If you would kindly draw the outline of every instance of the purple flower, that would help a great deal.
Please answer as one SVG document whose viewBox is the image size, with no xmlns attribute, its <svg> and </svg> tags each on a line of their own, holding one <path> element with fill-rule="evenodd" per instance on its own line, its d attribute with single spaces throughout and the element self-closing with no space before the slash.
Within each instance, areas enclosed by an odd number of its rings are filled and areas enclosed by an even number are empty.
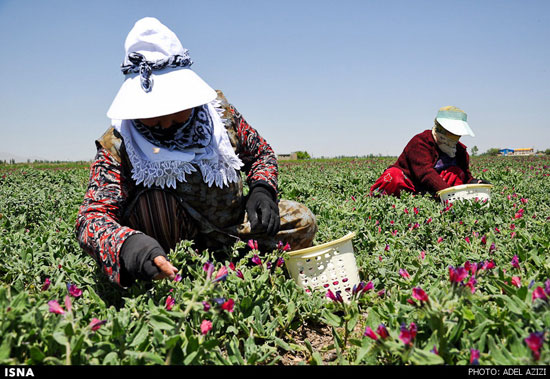
<svg viewBox="0 0 550 379">
<path fill-rule="evenodd" d="M 96 318 L 93 318 L 89 325 L 91 328 L 91 330 L 95 332 L 96 331 L 103 325 L 108 321 L 106 320 L 100 320 Z"/>
<path fill-rule="evenodd" d="M 211 307 L 209 303 L 206 301 L 204 301 L 202 302 L 203 306 L 203 311 L 207 312 L 209 311 Z"/>
<path fill-rule="evenodd" d="M 49 287 L 51 283 L 49 278 L 46 278 L 43 285 L 41 289 L 41 291 L 46 291 Z"/>
<path fill-rule="evenodd" d="M 65 312 L 60 305 L 56 300 L 52 300 L 48 302 L 49 308 L 49 312 L 57 314 L 64 314 Z"/>
<path fill-rule="evenodd" d="M 239 268 L 236 272 L 236 276 L 239 277 L 239 278 L 244 280 L 244 276 L 241 270 Z"/>
<path fill-rule="evenodd" d="M 175 282 L 180 282 L 182 280 L 182 276 L 180 274 L 176 274 L 175 278 L 174 279 Z"/>
<path fill-rule="evenodd" d="M 543 344 L 544 340 L 544 332 L 535 332 L 528 335 L 530 336 L 524 339 L 524 340 L 527 345 L 532 351 L 533 356 L 535 360 L 539 360 L 540 356 L 540 350 Z"/>
<path fill-rule="evenodd" d="M 514 255 L 513 259 L 512 257 L 511 265 L 515 268 L 520 269 L 519 263 L 519 259 L 517 255 Z"/>
<path fill-rule="evenodd" d="M 69 283 L 67 283 L 67 288 L 70 294 L 74 297 L 78 297 L 82 295 L 82 290 L 77 287 L 76 285 Z"/>
<path fill-rule="evenodd" d="M 257 265 L 261 265 L 262 263 L 262 262 L 259 256 L 258 255 L 254 255 L 252 259 L 252 262 Z"/>
<path fill-rule="evenodd" d="M 480 353 L 479 350 L 474 349 L 470 349 L 470 364 L 476 365 L 480 365 L 479 364 Z"/>
<path fill-rule="evenodd" d="M 334 293 L 330 290 L 328 290 L 326 294 L 326 298 L 327 297 L 333 301 L 343 303 L 343 299 L 341 295 L 340 291 L 338 291 L 335 293 Z"/>
<path fill-rule="evenodd" d="M 384 324 L 380 324 L 377 329 L 376 331 L 379 336 L 383 339 L 385 339 L 389 337 L 389 333 L 387 329 Z"/>
<path fill-rule="evenodd" d="M 285 261 L 283 257 L 279 257 L 277 260 L 276 265 L 276 267 L 282 267 L 285 262 Z"/>
</svg>

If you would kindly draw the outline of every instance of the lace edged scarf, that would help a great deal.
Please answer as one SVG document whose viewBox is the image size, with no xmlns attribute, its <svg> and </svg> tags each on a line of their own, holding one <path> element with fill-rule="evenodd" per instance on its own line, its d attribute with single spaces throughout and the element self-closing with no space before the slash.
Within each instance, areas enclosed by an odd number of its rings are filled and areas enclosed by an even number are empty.
<svg viewBox="0 0 550 379">
<path fill-rule="evenodd" d="M 214 185 L 220 188 L 239 181 L 240 177 L 239 171 L 243 164 L 234 151 L 224 126 L 223 113 L 220 100 L 216 100 L 203 106 L 211 125 L 211 137 L 207 146 L 201 147 L 192 147 L 181 149 L 156 144 L 152 143 L 137 130 L 132 120 L 113 120 L 113 126 L 122 135 L 129 158 L 132 165 L 132 178 L 139 184 L 149 187 L 154 185 L 164 189 L 166 187 L 176 188 L 177 182 L 186 182 L 186 176 L 200 170 L 204 182 L 210 187 Z M 199 121 L 204 122 L 203 117 Z M 195 122 L 198 117 L 194 117 Z"/>
</svg>

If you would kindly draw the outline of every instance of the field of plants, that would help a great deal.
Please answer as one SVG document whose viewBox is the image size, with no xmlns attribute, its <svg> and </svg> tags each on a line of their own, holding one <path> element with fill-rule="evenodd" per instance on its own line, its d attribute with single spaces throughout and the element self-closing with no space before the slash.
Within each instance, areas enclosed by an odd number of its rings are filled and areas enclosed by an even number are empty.
<svg viewBox="0 0 550 379">
<path fill-rule="evenodd" d="M 494 184 L 491 203 L 457 203 L 445 206 L 427 196 L 371 197 L 368 189 L 393 158 L 337 159 L 280 162 L 280 197 L 304 202 L 317 216 L 319 227 L 316 244 L 327 242 L 353 231 L 357 233 L 353 241 L 362 284 L 354 289 L 353 301 L 343 304 L 337 294 L 319 291 L 309 294 L 296 286 L 284 267 L 285 247 L 264 255 L 253 249 L 242 254 L 236 245 L 232 256 L 214 258 L 208 251 L 196 251 L 190 241 L 183 241 L 169 257 L 180 272 L 176 280 L 139 284 L 125 291 L 114 287 L 100 273 L 94 260 L 79 249 L 74 232 L 77 211 L 87 186 L 89 173 L 87 165 L 0 166 L 0 364 L 89 365 L 178 364 L 211 365 L 233 364 L 262 365 L 278 364 L 333 365 L 356 364 L 381 365 L 437 364 L 458 365 L 517 365 L 550 364 L 550 214 L 550 157 L 473 157 L 471 173 Z"/>
</svg>

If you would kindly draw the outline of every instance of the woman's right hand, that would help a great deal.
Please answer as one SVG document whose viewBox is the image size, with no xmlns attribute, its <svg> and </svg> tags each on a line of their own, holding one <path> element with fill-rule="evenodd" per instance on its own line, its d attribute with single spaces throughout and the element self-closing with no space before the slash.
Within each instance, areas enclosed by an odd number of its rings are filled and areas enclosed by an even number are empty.
<svg viewBox="0 0 550 379">
<path fill-rule="evenodd" d="M 173 266 L 164 256 L 156 256 L 153 261 L 155 265 L 160 269 L 160 273 L 152 279 L 158 280 L 166 278 L 173 280 L 179 270 Z"/>
</svg>

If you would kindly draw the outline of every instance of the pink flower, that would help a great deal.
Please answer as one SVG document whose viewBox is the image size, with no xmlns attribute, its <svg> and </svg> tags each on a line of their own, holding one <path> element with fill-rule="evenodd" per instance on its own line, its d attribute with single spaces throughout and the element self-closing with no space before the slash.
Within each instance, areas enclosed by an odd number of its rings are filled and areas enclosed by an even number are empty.
<svg viewBox="0 0 550 379">
<path fill-rule="evenodd" d="M 223 281 L 227 278 L 228 272 L 227 268 L 224 266 L 222 266 L 217 273 L 213 282 L 222 281 Z"/>
<path fill-rule="evenodd" d="M 425 258 L 425 251 L 421 251 L 420 256 L 420 257 L 423 261 Z"/>
<path fill-rule="evenodd" d="M 443 242 L 443 238 L 441 237 L 440 236 L 437 240 L 437 243 L 439 243 Z"/>
<path fill-rule="evenodd" d="M 452 284 L 453 283 L 459 283 L 463 281 L 468 275 L 468 271 L 463 267 L 459 267 L 455 269 L 454 267 L 450 266 L 449 269 L 449 278 Z"/>
<path fill-rule="evenodd" d="M 519 263 L 519 259 L 517 255 L 514 255 L 514 256 L 511 261 L 511 265 L 515 268 L 520 269 Z"/>
<path fill-rule="evenodd" d="M 248 242 L 248 247 L 249 245 L 250 249 L 254 250 L 258 250 L 258 244 L 256 240 L 252 240 L 251 238 Z"/>
<path fill-rule="evenodd" d="M 517 276 L 513 276 L 511 280 L 512 285 L 513 285 L 519 288 L 521 287 L 521 278 Z"/>
<path fill-rule="evenodd" d="M 230 299 L 228 300 L 222 304 L 221 308 L 226 311 L 231 313 L 232 312 L 234 311 L 234 300 L 232 299 Z"/>
<path fill-rule="evenodd" d="M 489 252 L 492 252 L 496 250 L 496 246 L 495 243 L 492 243 L 489 249 Z"/>
<path fill-rule="evenodd" d="M 384 324 L 380 324 L 377 329 L 376 332 L 382 339 L 385 339 L 389 337 L 389 333 L 387 329 Z"/>
<path fill-rule="evenodd" d="M 470 364 L 476 365 L 480 365 L 479 364 L 480 353 L 479 350 L 474 349 L 470 349 Z"/>
<path fill-rule="evenodd" d="M 262 262 L 259 256 L 258 255 L 254 255 L 252 259 L 252 262 L 257 265 L 261 265 L 262 263 Z"/>
<path fill-rule="evenodd" d="M 170 295 L 166 298 L 165 305 L 165 309 L 169 311 L 171 310 L 175 303 L 175 299 L 171 296 Z"/>
<path fill-rule="evenodd" d="M 470 241 L 469 237 L 465 237 L 465 240 L 469 245 Z"/>
<path fill-rule="evenodd" d="M 481 239 L 481 243 L 484 245 L 486 244 L 487 240 L 486 236 L 484 234 Z"/>
<path fill-rule="evenodd" d="M 180 282 L 182 280 L 182 276 L 180 274 L 176 274 L 175 278 L 174 279 L 175 282 Z"/>
<path fill-rule="evenodd" d="M 41 289 L 41 291 L 46 291 L 49 287 L 51 283 L 49 278 L 46 278 L 43 285 Z"/>
<path fill-rule="evenodd" d="M 364 336 L 366 336 L 374 340 L 377 340 L 378 338 L 378 337 L 372 329 L 368 326 L 367 325 L 365 332 L 364 331 Z"/>
<path fill-rule="evenodd" d="M 468 261 L 467 260 L 464 264 L 464 267 L 465 269 L 473 274 L 475 274 L 477 270 L 477 264 L 473 263 L 471 263 Z"/>
<path fill-rule="evenodd" d="M 64 314 L 65 312 L 56 300 L 52 300 L 48 302 L 49 308 L 49 312 L 57 314 Z"/>
<path fill-rule="evenodd" d="M 472 294 L 475 292 L 475 286 L 477 283 L 477 282 L 474 276 L 471 276 L 469 280 L 466 284 L 465 286 L 469 287 Z"/>
<path fill-rule="evenodd" d="M 413 288 L 412 292 L 414 298 L 422 302 L 428 302 L 429 300 L 428 296 L 424 290 L 418 287 L 419 288 Z"/>
<path fill-rule="evenodd" d="M 236 269 L 235 264 L 232 262 L 229 263 L 229 268 L 233 271 L 237 270 Z"/>
<path fill-rule="evenodd" d="M 67 288 L 70 294 L 74 297 L 78 297 L 82 295 L 82 290 L 77 287 L 76 285 L 69 283 L 67 283 Z"/>
<path fill-rule="evenodd" d="M 69 312 L 71 312 L 72 308 L 72 304 L 69 295 L 66 295 L 64 301 L 66 310 Z"/>
<path fill-rule="evenodd" d="M 535 301 L 535 299 L 542 299 L 546 301 L 548 299 L 544 290 L 542 287 L 538 286 L 533 292 L 532 297 L 532 301 Z"/>
<path fill-rule="evenodd" d="M 432 222 L 432 218 L 431 217 L 429 218 L 425 221 L 427 225 L 428 224 Z"/>
<path fill-rule="evenodd" d="M 417 331 L 416 324 L 412 323 L 411 323 L 408 329 L 404 324 L 402 326 L 401 324 L 399 339 L 406 345 L 412 345 L 412 341 L 414 340 Z"/>
<path fill-rule="evenodd" d="M 279 257 L 277 260 L 276 265 L 276 267 L 282 267 L 284 265 L 285 261 L 283 257 Z"/>
<path fill-rule="evenodd" d="M 403 278 L 409 279 L 410 278 L 410 274 L 408 273 L 406 269 L 401 269 L 400 268 L 399 273 Z"/>
<path fill-rule="evenodd" d="M 212 322 L 208 320 L 203 320 L 200 326 L 201 332 L 204 336 L 205 335 L 212 329 Z"/>
<path fill-rule="evenodd" d="M 96 318 L 93 318 L 89 325 L 91 328 L 91 330 L 95 332 L 96 331 L 103 325 L 108 321 L 106 320 L 100 320 Z"/>
<path fill-rule="evenodd" d="M 544 332 L 535 332 L 528 335 L 530 336 L 524 339 L 524 340 L 529 348 L 532 350 L 532 353 L 535 360 L 539 360 L 540 356 L 540 349 L 542 348 L 544 340 Z"/>
<path fill-rule="evenodd" d="M 210 279 L 215 269 L 215 267 L 211 262 L 207 262 L 203 265 L 203 269 L 207 274 L 207 279 Z"/>
</svg>

